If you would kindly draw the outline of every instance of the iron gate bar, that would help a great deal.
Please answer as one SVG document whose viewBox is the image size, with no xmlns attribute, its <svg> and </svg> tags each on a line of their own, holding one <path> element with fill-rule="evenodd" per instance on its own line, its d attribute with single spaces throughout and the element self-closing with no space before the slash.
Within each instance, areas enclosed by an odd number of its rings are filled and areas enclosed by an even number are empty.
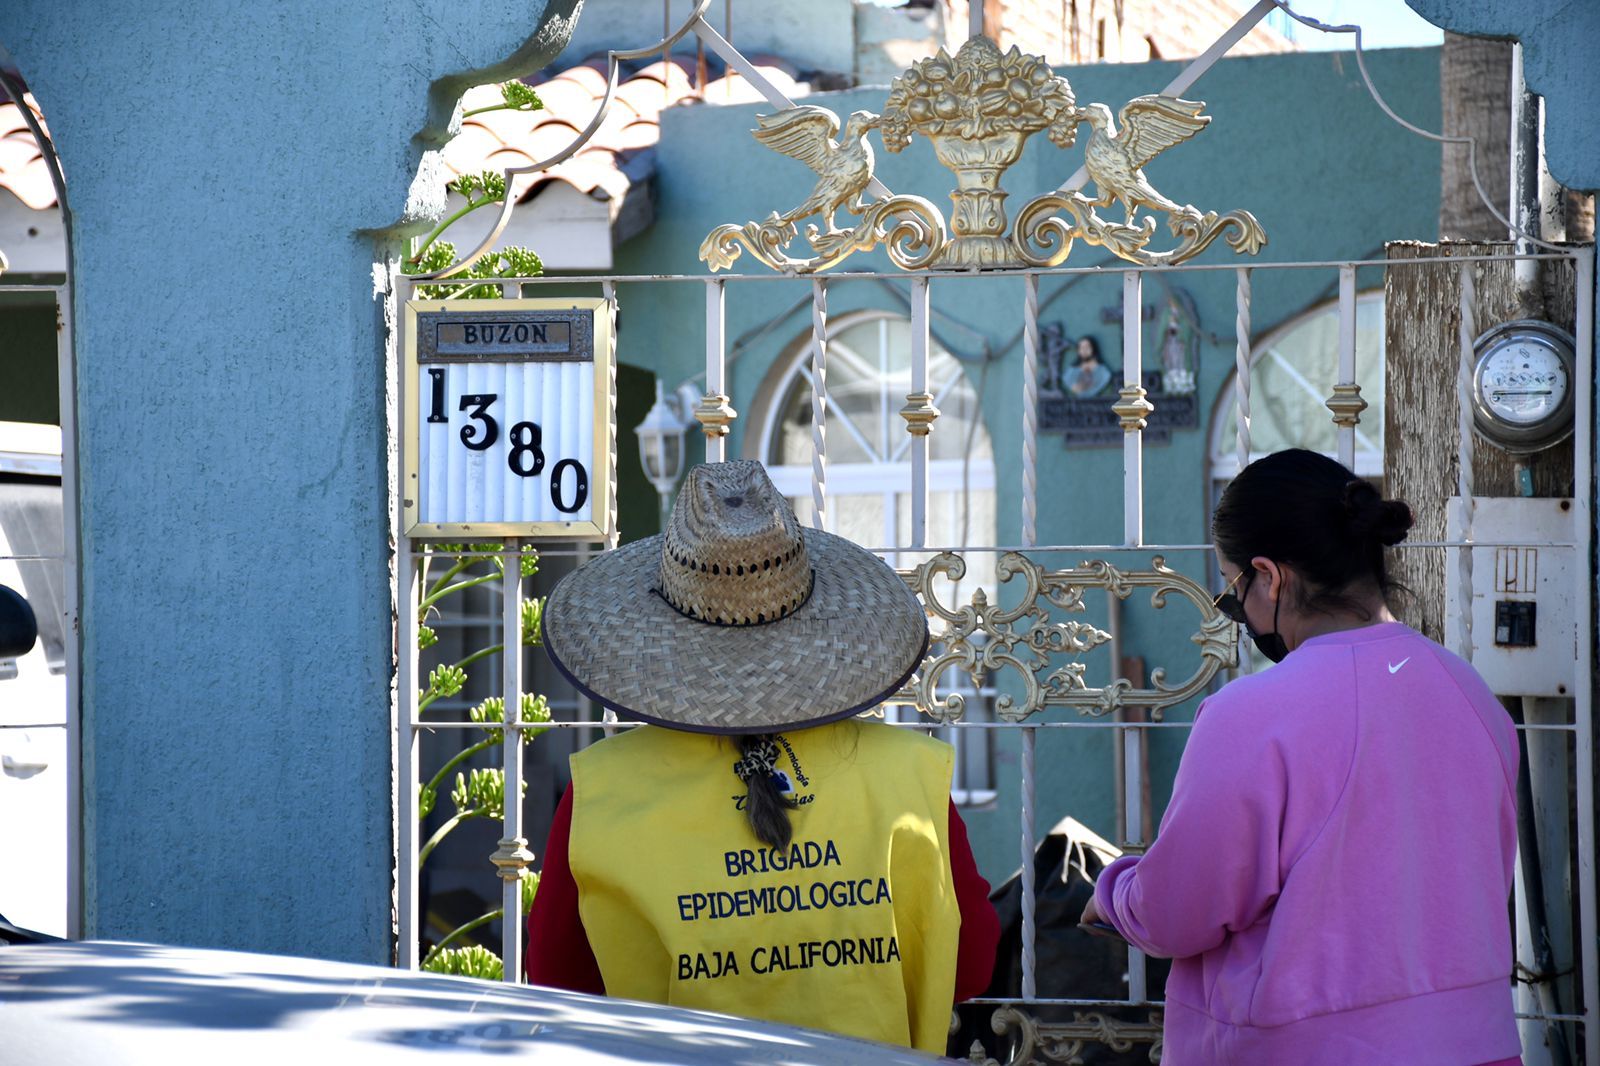
<svg viewBox="0 0 1600 1066">
<path fill-rule="evenodd" d="M 1063 721 L 964 721 L 947 724 L 966 730 L 1098 729 L 1121 731 L 1178 730 L 1193 728 L 1191 721 L 1119 721 L 1107 719 L 1088 719 Z M 595 722 L 579 718 L 569 719 L 553 718 L 547 721 L 515 723 L 510 727 L 514 730 L 540 732 L 550 729 L 595 727 Z M 417 732 L 430 732 L 436 730 L 481 730 L 486 727 L 480 722 L 441 719 L 420 721 L 416 726 Z M 1575 733 L 1579 730 L 1575 722 L 1518 724 L 1515 728 L 1519 733 Z M 909 720 L 884 723 L 896 728 L 927 729 L 940 727 L 924 721 Z M 908 706 L 911 704 L 886 701 L 890 705 Z M 618 723 L 629 729 L 636 723 Z M 20 725 L 0 728 L 30 728 Z M 225 724 L 219 719 L 216 724 L 220 726 Z"/>
<path fill-rule="evenodd" d="M 618 434 L 613 430 L 609 435 L 608 464 L 608 512 L 606 528 L 609 532 L 605 543 L 608 550 L 617 548 L 620 542 L 619 503 L 619 491 Z M 602 294 L 607 306 L 609 318 L 609 334 L 613 348 L 613 357 L 608 360 L 608 399 L 609 411 L 618 411 L 618 388 L 619 360 L 615 356 L 620 312 L 615 283 L 605 281 L 602 285 Z M 719 338 L 721 333 L 719 320 L 718 327 Z M 721 291 L 718 286 L 719 300 Z"/>
<path fill-rule="evenodd" d="M 1130 547 L 1143 545 L 1142 431 L 1147 423 L 1139 410 L 1149 411 L 1142 385 L 1142 271 L 1128 270 L 1123 273 L 1122 329 L 1123 335 L 1123 387 L 1120 394 L 1122 403 L 1112 408 L 1120 415 L 1123 430 L 1124 494 L 1124 543 Z"/>
<path fill-rule="evenodd" d="M 1124 272 L 1173 274 L 1178 272 L 1239 271 L 1235 263 L 1197 263 L 1191 261 L 1173 265 L 1136 265 L 1068 267 L 1034 267 L 994 270 L 928 268 L 916 272 L 916 276 L 928 278 L 989 278 L 1032 275 L 1040 276 L 1107 275 Z M 675 282 L 704 284 L 711 275 L 695 274 L 572 275 L 562 274 L 508 279 L 526 287 L 544 284 L 616 284 Z M 1439 258 L 1414 258 L 1410 259 L 1364 259 L 1258 262 L 1250 270 L 1325 270 L 1345 267 L 1380 268 L 1439 265 Z M 1585 250 L 1580 248 L 1567 252 L 1511 253 L 1496 255 L 1452 256 L 1446 261 L 1453 264 L 1483 262 L 1577 260 Z M 725 282 L 789 282 L 812 279 L 813 275 L 775 271 L 757 274 L 719 273 L 715 278 Z M 860 271 L 830 271 L 823 275 L 828 281 L 867 280 L 907 280 L 911 275 L 904 273 Z M 469 288 L 503 284 L 506 279 L 446 280 L 441 284 Z M 407 281 L 428 280 L 420 275 Z"/>
<path fill-rule="evenodd" d="M 1252 348 L 1250 327 L 1251 293 L 1251 267 L 1237 267 L 1236 272 L 1235 371 L 1236 431 L 1238 469 L 1242 471 L 1250 462 L 1251 444 L 1250 377 Z"/>
<path fill-rule="evenodd" d="M 1594 814 L 1595 810 L 1593 725 L 1594 637 L 1592 625 L 1595 592 L 1592 548 L 1577 603 L 1577 647 L 1588 660 L 1580 663 L 1574 688 L 1576 732 L 1578 839 L 1581 953 L 1586 1064 L 1600 1066 L 1600 953 L 1597 917 Z M 1576 358 L 1574 515 L 1580 537 L 1594 537 L 1592 488 L 1594 484 L 1593 449 L 1594 338 L 1595 248 L 1591 245 L 1576 254 Z"/>
<path fill-rule="evenodd" d="M 939 414 L 928 384 L 930 286 L 927 278 L 911 277 L 908 303 L 911 335 L 911 392 L 907 397 L 907 405 L 901 412 L 909 436 L 912 477 L 911 496 L 912 516 L 910 541 L 914 548 L 925 546 L 929 495 L 927 466 L 930 455 L 929 435 Z"/>
<path fill-rule="evenodd" d="M 1194 544 L 1154 544 L 1131 547 L 1123 544 L 1049 545 L 999 545 L 927 546 L 920 548 L 910 545 L 864 548 L 876 554 L 885 555 L 916 550 L 929 551 L 946 551 L 963 554 L 1021 552 L 1035 553 L 1104 554 L 1134 552 L 1145 553 L 1212 552 L 1214 544 L 1198 543 Z M 1581 547 L 1576 541 L 1526 541 L 1480 538 L 1469 543 L 1471 547 Z M 1470 546 L 1468 542 L 1461 540 L 1408 540 L 1399 547 L 1403 550 L 1418 548 L 1451 548 Z M 541 557 L 579 557 L 585 554 L 585 548 L 566 548 L 555 545 L 541 545 L 538 550 Z M 433 553 L 435 557 L 468 558 L 475 559 L 501 557 L 505 552 L 464 550 L 445 553 Z M 18 556 L 19 559 L 59 559 L 59 556 Z"/>
<path fill-rule="evenodd" d="M 417 676 L 419 663 L 417 642 L 422 554 L 414 550 L 415 541 L 396 533 L 398 546 L 397 602 L 397 716 L 400 727 L 395 756 L 399 770 L 396 804 L 398 858 L 395 897 L 397 931 L 396 966 L 414 971 L 419 968 L 419 893 L 417 856 L 420 843 L 419 806 L 421 722 L 418 716 Z M 394 523 L 401 530 L 400 501 L 396 492 Z M 405 390 L 404 374 L 399 374 L 401 391 Z M 397 406 L 404 411 L 403 394 Z"/>
<path fill-rule="evenodd" d="M 1240 16 L 1237 22 L 1160 91 L 1160 95 L 1179 97 L 1190 88 L 1267 14 L 1280 5 L 1273 0 L 1262 0 Z M 1065 195 L 1081 188 L 1088 179 L 1086 167 L 1081 166 L 1057 190 L 1058 194 Z"/>
<path fill-rule="evenodd" d="M 515 729 L 521 722 L 524 659 L 521 626 L 521 556 L 508 554 L 502 565 L 502 624 L 501 684 L 503 701 L 502 724 L 508 728 L 502 734 L 503 797 L 502 802 L 503 827 L 497 850 L 491 858 L 502 879 L 502 955 L 503 979 L 513 983 L 521 981 L 523 930 L 521 918 L 522 875 L 534 858 L 523 835 L 522 773 L 523 767 L 521 736 Z M 520 553 L 521 543 L 518 538 L 507 538 L 504 543 L 507 553 Z"/>
<path fill-rule="evenodd" d="M 1038 324 L 1038 275 L 1023 274 L 1024 289 L 1022 444 L 1022 498 L 1021 541 L 1030 546 L 1036 543 L 1037 489 L 1037 355 L 1039 335 Z"/>
<path fill-rule="evenodd" d="M 812 366 L 811 373 L 812 395 L 812 467 L 813 527 L 825 531 L 826 485 L 826 364 L 828 337 L 826 291 L 826 281 L 815 277 L 812 281 Z"/>
<path fill-rule="evenodd" d="M 1356 382 L 1356 274 L 1354 266 L 1343 266 L 1338 271 L 1339 328 L 1338 335 L 1338 378 L 1332 394 L 1338 398 L 1341 389 L 1354 389 L 1354 400 L 1359 400 L 1359 386 Z M 1334 400 L 1329 400 L 1335 416 L 1338 461 L 1349 470 L 1355 470 L 1355 429 L 1363 403 L 1355 407 L 1348 417 L 1343 417 Z"/>
<path fill-rule="evenodd" d="M 1462 516 L 1461 539 L 1469 545 L 1473 544 L 1472 525 L 1474 512 L 1473 471 L 1475 444 L 1472 420 L 1473 370 L 1475 362 L 1474 342 L 1477 335 L 1475 285 L 1472 265 L 1463 264 L 1457 268 L 1459 291 L 1456 393 L 1458 441 L 1457 495 Z M 1458 604 L 1463 605 L 1460 644 L 1455 652 L 1470 663 L 1472 655 L 1472 591 L 1473 551 L 1468 548 L 1457 552 Z"/>
<path fill-rule="evenodd" d="M 705 281 L 706 363 L 706 384 L 705 397 L 696 415 L 705 430 L 706 462 L 719 462 L 725 459 L 726 418 L 734 416 L 729 405 L 725 380 L 726 361 L 725 342 L 725 287 L 721 279 Z"/>
</svg>

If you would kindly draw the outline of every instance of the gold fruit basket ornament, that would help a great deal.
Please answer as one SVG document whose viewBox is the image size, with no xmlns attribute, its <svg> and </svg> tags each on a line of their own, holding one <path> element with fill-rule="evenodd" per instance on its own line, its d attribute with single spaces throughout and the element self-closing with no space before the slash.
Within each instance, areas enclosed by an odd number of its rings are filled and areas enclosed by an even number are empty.
<svg viewBox="0 0 1600 1066">
<path fill-rule="evenodd" d="M 1078 108 L 1069 81 L 1053 72 L 1041 57 L 1023 54 L 1015 46 L 1003 54 L 989 38 L 976 37 L 964 44 L 953 58 L 944 50 L 911 66 L 893 82 L 882 115 L 860 110 L 849 116 L 841 139 L 835 113 L 810 104 L 759 117 L 755 137 L 769 148 L 807 163 L 820 180 L 798 207 L 760 221 L 717 226 L 703 241 L 699 255 L 715 271 L 729 268 L 745 249 L 774 270 L 808 274 L 833 267 L 850 255 L 882 245 L 899 269 L 994 269 L 1055 266 L 1066 260 L 1075 239 L 1101 246 L 1122 258 L 1145 265 L 1174 264 L 1198 254 L 1222 235 L 1236 252 L 1256 254 L 1267 238 L 1249 211 L 1207 212 L 1169 200 L 1151 186 L 1142 168 L 1160 153 L 1193 136 L 1211 122 L 1200 103 L 1156 94 L 1130 100 L 1113 122 L 1111 108 L 1097 102 Z M 1028 138 L 1042 130 L 1057 148 L 1073 148 L 1081 123 L 1091 128 L 1083 162 L 1099 198 L 1060 189 L 1032 199 L 1009 225 L 1001 177 L 1021 156 Z M 875 159 L 868 135 L 876 128 L 886 149 L 898 153 L 921 135 L 956 178 L 950 224 L 925 197 L 893 194 L 865 204 L 860 197 L 872 183 Z M 1141 207 L 1164 213 L 1177 246 L 1164 252 L 1147 249 L 1157 228 L 1154 217 L 1135 218 Z M 823 221 L 805 226 L 810 256 L 790 253 L 801 219 L 815 215 Z M 1122 203 L 1127 217 L 1120 222 L 1103 219 L 1094 210 Z M 840 208 L 860 221 L 847 228 L 837 227 L 834 215 Z"/>
</svg>

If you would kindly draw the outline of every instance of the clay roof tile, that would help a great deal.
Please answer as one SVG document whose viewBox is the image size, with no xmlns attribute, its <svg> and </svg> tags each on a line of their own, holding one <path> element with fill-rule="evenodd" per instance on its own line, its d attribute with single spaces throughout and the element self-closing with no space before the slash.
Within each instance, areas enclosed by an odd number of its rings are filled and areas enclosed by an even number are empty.
<svg viewBox="0 0 1600 1066">
<path fill-rule="evenodd" d="M 31 209 L 42 210 L 54 207 L 57 201 L 53 184 L 41 151 L 15 102 L 8 101 L 0 105 L 0 187 L 4 187 Z M 34 98 L 28 93 L 23 99 L 48 136 Z"/>
</svg>

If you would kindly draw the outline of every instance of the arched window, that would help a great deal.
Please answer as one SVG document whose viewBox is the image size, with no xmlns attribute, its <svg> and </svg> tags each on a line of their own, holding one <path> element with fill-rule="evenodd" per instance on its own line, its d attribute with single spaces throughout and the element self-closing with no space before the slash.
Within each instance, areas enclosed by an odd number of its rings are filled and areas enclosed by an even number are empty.
<svg viewBox="0 0 1600 1066">
<path fill-rule="evenodd" d="M 1253 345 L 1250 380 L 1251 460 L 1290 447 L 1307 448 L 1337 457 L 1335 429 L 1325 403 L 1335 382 L 1338 347 L 1338 303 L 1332 300 L 1307 311 L 1261 338 Z M 1382 289 L 1358 294 L 1356 308 L 1356 380 L 1368 405 L 1356 430 L 1355 473 L 1368 478 L 1381 477 L 1383 457 L 1384 388 L 1384 297 Z M 1236 426 L 1236 372 L 1220 391 L 1211 427 L 1210 474 L 1216 491 L 1238 472 Z"/>
<path fill-rule="evenodd" d="M 841 317 L 828 342 L 826 436 L 827 474 L 826 529 L 874 548 L 909 543 L 912 523 L 910 437 L 899 414 L 911 389 L 910 323 L 903 318 L 881 312 L 863 312 Z M 940 414 L 929 440 L 927 544 L 939 546 L 995 543 L 995 479 L 992 442 L 979 414 L 977 395 L 955 357 L 930 339 L 927 380 Z M 810 345 L 802 338 L 774 369 L 774 387 L 762 390 L 768 401 L 755 414 L 756 447 L 776 486 L 790 498 L 802 523 L 810 524 L 814 511 L 811 494 L 812 418 Z M 992 585 L 993 553 L 968 557 L 968 582 Z M 910 552 L 889 557 L 897 567 L 914 564 Z"/>
<path fill-rule="evenodd" d="M 885 312 L 867 311 L 838 317 L 833 324 L 827 349 L 826 472 L 825 529 L 870 548 L 909 544 L 912 527 L 910 437 L 899 413 L 911 389 L 911 329 L 908 320 Z M 979 398 L 955 357 L 930 338 L 927 385 L 941 414 L 929 439 L 927 544 L 936 547 L 996 543 L 995 475 L 992 442 L 980 415 Z M 772 369 L 757 401 L 747 453 L 763 460 L 775 484 L 791 501 L 802 524 L 812 522 L 812 381 L 809 337 L 800 337 Z M 962 805 L 986 804 L 994 799 L 991 730 L 940 729 L 939 735 L 958 750 L 952 796 Z M 964 602 L 979 585 L 993 592 L 995 552 L 966 552 L 967 576 L 950 594 L 951 602 Z M 993 690 L 984 685 L 975 688 L 960 670 L 947 673 L 949 687 L 966 695 L 968 720 L 990 718 Z M 909 568 L 929 555 L 903 551 L 884 554 L 892 565 Z M 885 708 L 891 720 L 908 709 Z"/>
<path fill-rule="evenodd" d="M 1252 346 L 1250 375 L 1251 461 L 1286 448 L 1307 448 L 1337 458 L 1336 431 L 1325 403 L 1336 380 L 1340 315 L 1336 299 L 1319 305 L 1266 334 Z M 1384 293 L 1381 289 L 1358 294 L 1356 306 L 1356 380 L 1368 405 L 1356 427 L 1355 474 L 1368 479 L 1382 478 L 1385 371 Z M 1236 371 L 1220 391 L 1213 414 L 1210 438 L 1208 517 L 1227 483 L 1238 473 Z M 1245 641 L 1243 669 L 1254 673 L 1271 664 Z M 1221 592 L 1221 577 L 1213 565 L 1213 585 Z"/>
</svg>

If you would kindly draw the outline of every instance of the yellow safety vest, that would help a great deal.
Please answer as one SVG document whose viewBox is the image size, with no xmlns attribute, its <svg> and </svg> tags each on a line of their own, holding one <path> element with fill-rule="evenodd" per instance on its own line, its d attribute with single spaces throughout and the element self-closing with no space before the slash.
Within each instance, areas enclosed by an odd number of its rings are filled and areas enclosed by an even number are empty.
<svg viewBox="0 0 1600 1066">
<path fill-rule="evenodd" d="M 569 861 L 578 889 L 581 918 L 609 995 L 795 1024 L 943 1053 L 953 999 L 960 920 L 946 838 L 953 752 L 947 744 L 878 723 L 850 720 L 780 735 L 778 772 L 800 806 L 790 812 L 794 841 L 786 851 L 767 848 L 753 836 L 743 812 L 745 788 L 732 771 L 739 752 L 733 739 L 641 726 L 573 755 L 573 809 Z"/>
</svg>

